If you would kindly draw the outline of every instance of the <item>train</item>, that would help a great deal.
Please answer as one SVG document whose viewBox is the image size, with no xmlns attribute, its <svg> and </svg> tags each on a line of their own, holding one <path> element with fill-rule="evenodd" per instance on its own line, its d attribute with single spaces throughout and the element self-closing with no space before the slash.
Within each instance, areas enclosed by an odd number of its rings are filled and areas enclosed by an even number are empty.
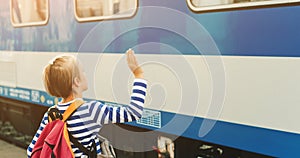
<svg viewBox="0 0 300 158">
<path fill-rule="evenodd" d="M 149 83 L 144 112 L 140 120 L 123 124 L 108 125 L 99 132 L 111 141 L 119 157 L 167 157 L 176 158 L 259 157 L 296 157 L 300 149 L 300 114 L 300 83 L 300 73 L 297 69 L 300 65 L 300 0 L 120 0 L 0 0 L 0 114 L 1 123 L 10 122 L 17 131 L 32 138 L 45 111 L 61 100 L 46 93 L 42 81 L 43 68 L 51 59 L 61 54 L 70 54 L 76 56 L 83 65 L 89 84 L 89 89 L 84 95 L 84 100 L 98 100 L 112 106 L 125 106 L 128 101 L 131 82 L 133 77 L 126 66 L 124 53 L 128 48 L 132 48 L 145 72 L 145 77 Z"/>
</svg>

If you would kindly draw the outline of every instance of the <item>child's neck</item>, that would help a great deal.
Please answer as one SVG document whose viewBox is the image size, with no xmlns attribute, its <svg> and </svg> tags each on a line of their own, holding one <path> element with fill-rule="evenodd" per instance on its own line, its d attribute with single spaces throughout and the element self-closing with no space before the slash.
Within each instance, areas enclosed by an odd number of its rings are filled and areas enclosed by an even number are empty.
<svg viewBox="0 0 300 158">
<path fill-rule="evenodd" d="M 63 98 L 62 104 L 63 103 L 67 103 L 77 98 L 82 98 L 82 93 L 77 94 L 79 93 L 73 93 L 71 94 L 66 98 Z"/>
<path fill-rule="evenodd" d="M 63 98 L 62 104 L 63 103 L 67 103 L 77 98 L 82 98 L 82 96 L 79 96 L 72 94 L 66 98 Z"/>
<path fill-rule="evenodd" d="M 66 103 L 71 101 L 75 99 L 74 98 L 73 95 L 68 96 L 70 97 L 64 98 L 63 99 L 62 103 Z"/>
</svg>

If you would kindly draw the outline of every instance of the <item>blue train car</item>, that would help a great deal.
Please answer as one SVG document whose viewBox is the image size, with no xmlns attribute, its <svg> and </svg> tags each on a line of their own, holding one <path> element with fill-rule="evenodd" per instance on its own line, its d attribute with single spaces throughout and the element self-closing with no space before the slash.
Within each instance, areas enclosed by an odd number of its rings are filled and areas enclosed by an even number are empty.
<svg viewBox="0 0 300 158">
<path fill-rule="evenodd" d="M 123 53 L 129 48 L 134 49 L 145 71 L 145 76 L 149 82 L 149 89 L 144 113 L 142 119 L 122 125 L 107 127 L 106 135 L 114 142 L 114 146 L 121 151 L 127 151 L 127 157 L 133 156 L 130 152 L 151 154 L 154 148 L 161 158 L 167 152 L 169 157 L 226 157 L 297 157 L 300 146 L 299 106 L 300 84 L 300 73 L 297 69 L 300 65 L 300 13 L 299 0 L 166 0 L 162 1 L 154 0 L 51 0 L 1 0 L 0 11 L 0 79 L 1 115 L 13 120 L 14 116 L 8 117 L 9 107 L 7 103 L 16 100 L 21 108 L 22 117 L 27 111 L 26 119 L 39 120 L 30 122 L 37 125 L 43 111 L 57 102 L 59 98 L 50 97 L 45 91 L 42 82 L 42 70 L 49 60 L 62 53 L 74 54 L 83 64 L 89 81 L 89 90 L 84 94 L 86 99 L 96 99 L 113 106 L 122 106 L 128 102 L 131 78 Z M 42 111 L 41 114 L 35 115 L 36 111 Z"/>
</svg>

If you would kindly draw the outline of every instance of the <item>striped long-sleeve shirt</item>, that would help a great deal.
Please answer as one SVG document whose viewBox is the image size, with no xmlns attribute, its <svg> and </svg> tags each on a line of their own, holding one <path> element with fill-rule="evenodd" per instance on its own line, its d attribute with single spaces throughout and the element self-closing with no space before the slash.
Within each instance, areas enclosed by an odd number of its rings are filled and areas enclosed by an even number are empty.
<svg viewBox="0 0 300 158">
<path fill-rule="evenodd" d="M 133 85 L 130 103 L 128 106 L 115 107 L 109 106 L 97 101 L 86 102 L 79 107 L 67 121 L 68 127 L 69 132 L 76 138 L 77 138 L 80 143 L 86 147 L 92 146 L 92 141 L 94 140 L 96 144 L 98 154 L 101 153 L 100 143 L 96 136 L 100 130 L 103 124 L 114 123 L 120 123 L 133 121 L 139 119 L 142 115 L 147 86 L 147 82 L 142 79 L 135 79 Z M 40 126 L 31 143 L 28 147 L 27 152 L 28 157 L 30 158 L 35 144 L 41 133 L 48 122 L 48 115 L 46 111 L 40 125 Z M 62 114 L 66 110 L 71 103 L 75 101 L 74 99 L 73 101 L 66 103 L 58 103 L 57 107 Z M 82 157 L 86 157 L 83 152 L 73 145 L 72 144 L 72 149 L 74 153 L 76 158 Z"/>
</svg>

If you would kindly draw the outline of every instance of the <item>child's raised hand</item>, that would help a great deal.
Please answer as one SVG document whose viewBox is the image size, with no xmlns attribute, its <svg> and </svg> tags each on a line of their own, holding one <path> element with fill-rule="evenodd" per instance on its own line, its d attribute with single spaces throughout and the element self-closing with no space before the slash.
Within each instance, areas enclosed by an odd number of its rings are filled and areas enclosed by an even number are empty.
<svg viewBox="0 0 300 158">
<path fill-rule="evenodd" d="M 143 75 L 143 69 L 139 66 L 135 55 L 133 50 L 132 49 L 128 49 L 126 52 L 127 58 L 127 62 L 128 66 L 133 73 L 136 79 L 137 78 L 141 78 L 145 77 Z"/>
</svg>

